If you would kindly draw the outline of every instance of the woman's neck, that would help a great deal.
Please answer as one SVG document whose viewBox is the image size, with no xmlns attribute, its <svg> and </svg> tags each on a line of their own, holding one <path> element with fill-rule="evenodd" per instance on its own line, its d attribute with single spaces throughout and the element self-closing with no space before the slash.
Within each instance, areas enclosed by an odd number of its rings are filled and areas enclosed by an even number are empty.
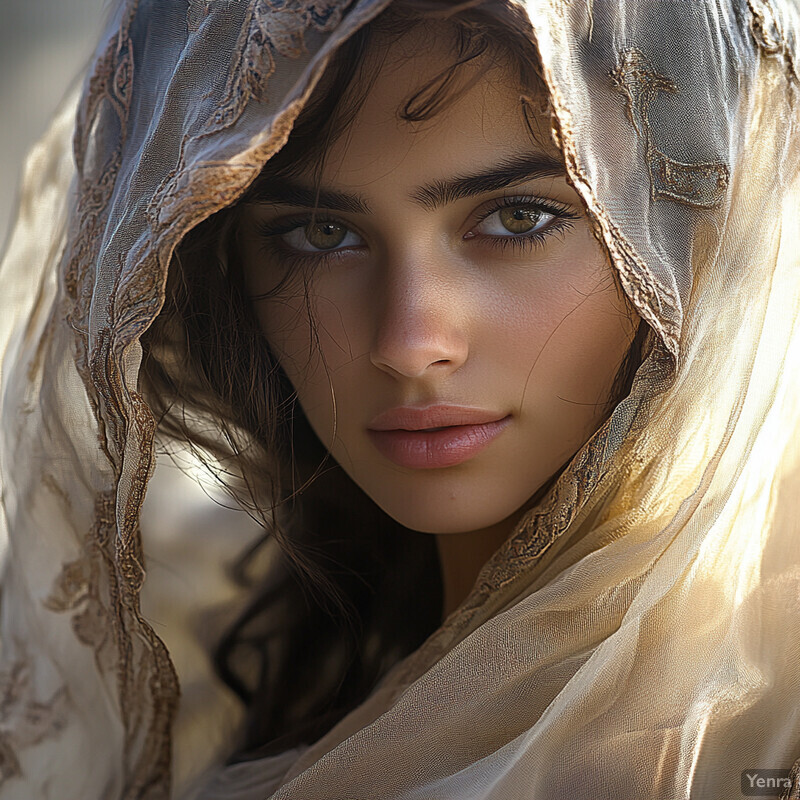
<svg viewBox="0 0 800 800">
<path fill-rule="evenodd" d="M 437 534 L 437 546 L 441 563 L 444 593 L 443 610 L 443 619 L 447 618 L 466 598 L 483 566 L 509 536 L 517 517 L 517 516 L 502 521 L 491 527 L 465 533 Z"/>
<path fill-rule="evenodd" d="M 529 498 L 525 505 L 507 518 L 492 526 L 475 531 L 458 534 L 436 534 L 437 546 L 441 565 L 444 592 L 443 609 L 443 620 L 447 618 L 468 596 L 483 566 L 505 541 L 510 535 L 517 523 L 526 512 L 538 504 L 554 484 L 565 468 L 566 462 Z"/>
</svg>

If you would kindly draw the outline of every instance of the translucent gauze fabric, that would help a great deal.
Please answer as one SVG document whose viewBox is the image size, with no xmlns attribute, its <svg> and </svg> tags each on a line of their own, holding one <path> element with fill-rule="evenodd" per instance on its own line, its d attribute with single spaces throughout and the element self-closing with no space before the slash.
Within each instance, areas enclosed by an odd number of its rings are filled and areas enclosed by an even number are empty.
<svg viewBox="0 0 800 800">
<path fill-rule="evenodd" d="M 568 171 L 635 307 L 655 332 L 630 393 L 485 567 L 469 597 L 421 647 L 392 670 L 371 697 L 319 741 L 279 757 L 223 769 L 241 713 L 224 689 L 192 690 L 213 683 L 198 608 L 156 551 L 159 526 L 180 530 L 180 503 L 168 518 L 145 511 L 167 480 L 155 467 L 153 414 L 137 391 L 141 336 L 161 308 L 170 255 L 189 229 L 239 197 L 285 140 L 330 55 L 347 36 L 388 5 L 388 0 L 243 0 L 232 2 L 141 0 L 116 6 L 76 106 L 68 104 L 28 161 L 19 219 L 2 266 L 2 495 L 4 515 L 0 713 L 0 798 L 267 798 L 290 800 L 516 800 L 526 798 L 735 798 L 743 769 L 789 768 L 800 755 L 800 392 L 800 285 L 797 7 L 783 0 L 528 0 L 527 7 Z M 235 600 L 218 576 L 209 582 L 222 605 Z M 797 769 L 785 796 L 800 797 Z"/>
</svg>

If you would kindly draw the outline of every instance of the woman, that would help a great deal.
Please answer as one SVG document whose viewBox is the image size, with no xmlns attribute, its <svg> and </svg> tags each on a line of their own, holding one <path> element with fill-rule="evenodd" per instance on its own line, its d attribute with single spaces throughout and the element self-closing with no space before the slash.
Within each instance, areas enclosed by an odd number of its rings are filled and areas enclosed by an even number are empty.
<svg viewBox="0 0 800 800">
<path fill-rule="evenodd" d="M 800 555 L 794 524 L 798 282 L 796 267 L 795 8 L 781 4 L 394 3 L 354 2 L 120 5 L 77 110 L 74 189 L 69 195 L 68 111 L 30 161 L 27 196 L 2 276 L 8 289 L 4 372 L 4 505 L 9 537 L 3 606 L 3 791 L 9 796 L 301 798 L 734 797 L 758 770 L 781 770 L 790 797 L 800 724 L 793 710 L 800 669 L 794 640 Z M 170 582 L 143 571 L 154 523 L 141 513 L 157 442 L 174 450 L 188 444 L 268 528 L 265 566 L 245 594 L 248 607 L 216 648 L 219 673 L 247 705 L 243 725 L 216 716 L 220 687 L 178 697 L 195 612 L 178 632 L 163 623 L 151 599 Z"/>
</svg>

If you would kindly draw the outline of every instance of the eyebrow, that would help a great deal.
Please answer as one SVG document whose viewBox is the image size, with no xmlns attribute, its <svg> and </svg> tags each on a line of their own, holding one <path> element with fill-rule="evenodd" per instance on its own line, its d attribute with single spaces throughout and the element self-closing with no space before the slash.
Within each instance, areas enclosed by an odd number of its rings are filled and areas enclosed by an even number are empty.
<svg viewBox="0 0 800 800">
<path fill-rule="evenodd" d="M 307 208 L 321 208 L 337 211 L 366 214 L 370 211 L 367 203 L 360 195 L 343 193 L 338 191 L 312 188 L 304 186 L 287 179 L 273 179 L 253 188 L 248 201 L 259 203 L 283 204 Z"/>
<path fill-rule="evenodd" d="M 562 161 L 546 153 L 521 154 L 505 159 L 479 172 L 433 182 L 417 188 L 410 193 L 410 199 L 429 210 L 466 198 L 498 190 L 530 180 L 566 175 Z M 370 213 L 369 205 L 363 196 L 334 190 L 312 188 L 285 178 L 265 180 L 251 190 L 250 201 L 364 214 Z"/>
<path fill-rule="evenodd" d="M 506 159 L 483 171 L 446 180 L 440 180 L 419 188 L 412 192 L 411 197 L 420 204 L 430 210 L 457 200 L 498 190 L 534 179 L 566 175 L 562 162 L 546 153 L 536 153 L 517 156 Z"/>
</svg>

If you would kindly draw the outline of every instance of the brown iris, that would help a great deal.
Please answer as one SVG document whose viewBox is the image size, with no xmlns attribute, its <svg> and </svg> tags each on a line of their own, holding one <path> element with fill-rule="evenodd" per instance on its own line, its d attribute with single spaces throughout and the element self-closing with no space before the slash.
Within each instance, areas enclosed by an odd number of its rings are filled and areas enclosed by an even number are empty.
<svg viewBox="0 0 800 800">
<path fill-rule="evenodd" d="M 520 207 L 508 207 L 499 210 L 499 219 L 504 228 L 512 233 L 519 234 L 523 234 L 531 231 L 540 221 L 542 217 L 542 212 L 536 209 L 532 209 Z"/>
<path fill-rule="evenodd" d="M 326 250 L 334 248 L 340 245 L 347 235 L 348 229 L 342 225 L 334 222 L 324 221 L 310 224 L 306 227 L 305 232 L 306 237 L 309 243 L 314 247 L 321 250 Z"/>
</svg>

